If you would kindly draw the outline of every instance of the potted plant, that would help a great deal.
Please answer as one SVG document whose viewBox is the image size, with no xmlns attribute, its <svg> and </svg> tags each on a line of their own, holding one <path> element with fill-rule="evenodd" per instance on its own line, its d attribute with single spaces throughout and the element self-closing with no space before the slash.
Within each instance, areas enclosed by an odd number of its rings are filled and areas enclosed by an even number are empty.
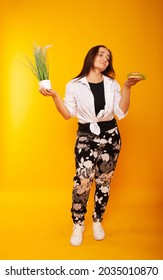
<svg viewBox="0 0 163 280">
<path fill-rule="evenodd" d="M 28 58 L 29 64 L 29 66 L 33 73 L 35 75 L 39 82 L 39 86 L 42 87 L 49 89 L 51 89 L 51 83 L 49 79 L 49 66 L 47 56 L 47 49 L 52 46 L 51 45 L 43 46 L 45 47 L 37 46 L 35 44 L 34 49 L 34 51 L 33 51 L 35 63 L 34 63 L 29 59 Z"/>
</svg>

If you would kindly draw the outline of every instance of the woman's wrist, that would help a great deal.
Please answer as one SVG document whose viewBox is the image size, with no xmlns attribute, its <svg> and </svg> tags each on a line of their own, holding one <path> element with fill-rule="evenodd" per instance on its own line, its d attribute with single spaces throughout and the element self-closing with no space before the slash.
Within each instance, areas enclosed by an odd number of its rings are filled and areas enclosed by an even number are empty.
<svg viewBox="0 0 163 280">
<path fill-rule="evenodd" d="M 128 80 L 126 81 L 125 82 L 123 86 L 124 89 L 129 89 L 130 90 L 132 85 L 131 85 L 129 81 Z"/>
<path fill-rule="evenodd" d="M 57 92 L 51 89 L 52 90 L 49 90 L 50 95 L 54 98 L 55 97 L 57 96 Z"/>
</svg>

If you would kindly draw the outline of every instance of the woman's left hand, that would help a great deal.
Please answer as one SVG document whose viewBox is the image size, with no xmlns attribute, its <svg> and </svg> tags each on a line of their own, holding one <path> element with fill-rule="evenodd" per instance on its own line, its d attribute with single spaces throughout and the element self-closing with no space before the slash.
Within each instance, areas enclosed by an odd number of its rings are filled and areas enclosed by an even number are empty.
<svg viewBox="0 0 163 280">
<path fill-rule="evenodd" d="M 131 78 L 127 80 L 124 82 L 124 87 L 130 88 L 135 85 L 139 82 L 141 81 L 141 79 L 135 78 Z"/>
</svg>

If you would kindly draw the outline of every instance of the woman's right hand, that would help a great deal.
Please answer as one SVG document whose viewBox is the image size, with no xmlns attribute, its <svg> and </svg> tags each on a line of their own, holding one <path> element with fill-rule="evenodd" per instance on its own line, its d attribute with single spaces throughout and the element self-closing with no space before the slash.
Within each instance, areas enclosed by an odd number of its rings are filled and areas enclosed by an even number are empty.
<svg viewBox="0 0 163 280">
<path fill-rule="evenodd" d="M 42 88 L 39 89 L 39 92 L 43 95 L 49 97 L 50 95 L 53 99 L 56 107 L 58 111 L 64 118 L 65 119 L 67 120 L 71 118 L 70 112 L 69 111 L 66 106 L 65 106 L 63 101 L 59 94 L 55 91 L 51 89 L 46 89 L 42 87 Z"/>
<path fill-rule="evenodd" d="M 39 91 L 42 95 L 47 96 L 51 96 L 52 97 L 56 96 L 57 93 L 53 90 L 51 89 L 47 89 L 42 87 L 42 88 L 39 89 Z"/>
</svg>

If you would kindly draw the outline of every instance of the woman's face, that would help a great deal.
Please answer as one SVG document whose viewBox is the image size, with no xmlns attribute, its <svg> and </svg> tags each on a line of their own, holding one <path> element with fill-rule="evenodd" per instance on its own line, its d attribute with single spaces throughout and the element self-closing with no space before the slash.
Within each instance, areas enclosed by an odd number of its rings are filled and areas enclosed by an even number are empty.
<svg viewBox="0 0 163 280">
<path fill-rule="evenodd" d="M 102 72 L 108 67 L 110 58 L 110 52 L 105 48 L 104 47 L 100 47 L 97 54 L 96 55 L 94 61 L 94 69 L 98 69 L 101 73 Z"/>
</svg>

